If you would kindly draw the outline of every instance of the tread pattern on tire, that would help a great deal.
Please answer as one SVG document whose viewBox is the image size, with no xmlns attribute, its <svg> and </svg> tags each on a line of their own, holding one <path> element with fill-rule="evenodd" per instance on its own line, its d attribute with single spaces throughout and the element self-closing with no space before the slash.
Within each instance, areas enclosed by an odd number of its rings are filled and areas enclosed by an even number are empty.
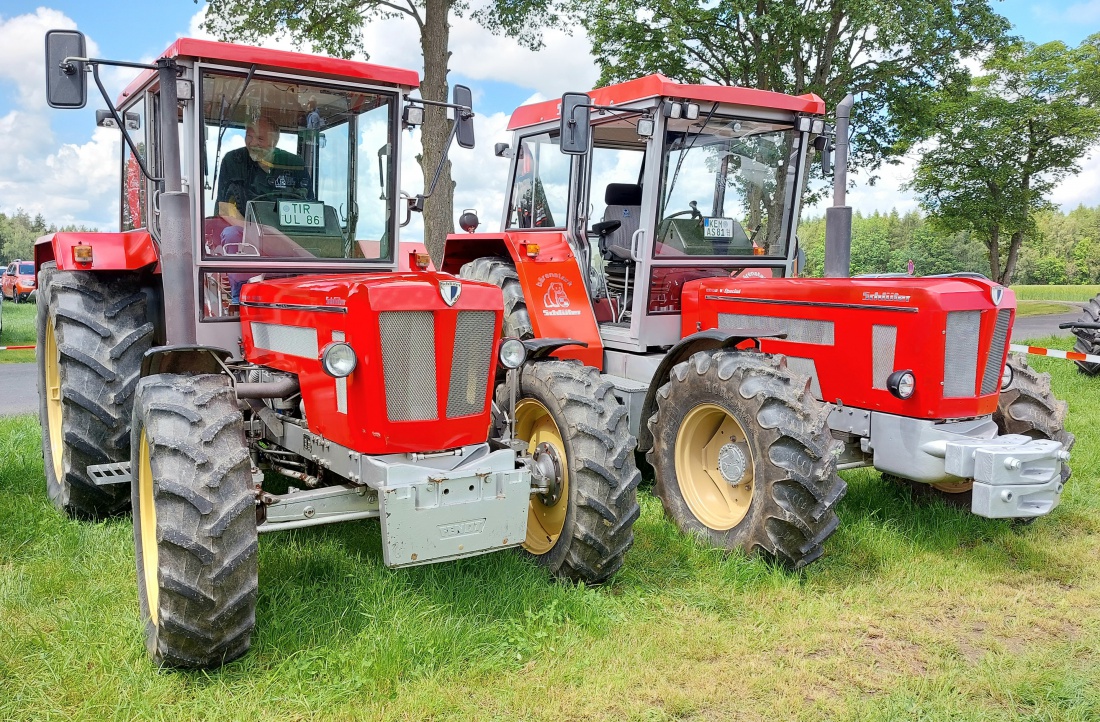
<svg viewBox="0 0 1100 722">
<path fill-rule="evenodd" d="M 257 595 L 257 529 L 250 460 L 244 437 L 242 418 L 227 378 L 220 375 L 187 375 L 162 374 L 141 379 L 136 392 L 133 446 L 138 449 L 143 428 L 149 445 L 157 528 L 159 596 L 158 624 L 151 623 L 143 567 L 139 484 L 133 483 L 134 531 L 141 612 L 146 622 L 146 646 L 159 667 L 212 668 L 236 659 L 249 650 Z"/>
<path fill-rule="evenodd" d="M 504 300 L 503 336 L 529 340 L 535 336 L 523 292 L 515 266 L 510 259 L 501 257 L 482 257 L 465 264 L 460 268 L 459 277 L 491 283 L 501 288 Z"/>
<path fill-rule="evenodd" d="M 547 360 L 529 364 L 522 368 L 519 396 L 536 398 L 550 411 L 563 436 L 570 481 L 567 514 L 561 536 L 553 548 L 543 554 L 530 556 L 547 567 L 557 578 L 590 584 L 606 581 L 621 568 L 625 555 L 633 543 L 633 525 L 640 515 L 636 491 L 641 478 L 634 462 L 635 438 L 629 433 L 626 409 L 614 394 L 612 385 L 595 369 L 574 361 Z M 507 409 L 506 386 L 498 389 L 498 404 Z"/>
<path fill-rule="evenodd" d="M 836 470 L 841 444 L 830 435 L 827 423 L 829 409 L 810 394 L 808 380 L 790 374 L 783 357 L 750 352 L 703 351 L 672 368 L 669 380 L 657 392 L 657 412 L 647 421 L 655 442 L 646 457 L 656 471 L 654 492 L 662 501 L 666 513 L 684 532 L 698 534 L 719 548 L 763 554 L 797 570 L 822 556 L 824 542 L 840 524 L 835 509 L 848 487 Z M 712 530 L 694 516 L 680 492 L 675 471 L 675 445 L 680 424 L 689 411 L 701 403 L 718 403 L 725 396 L 755 421 L 746 427 L 746 419 L 739 419 L 754 455 L 754 494 L 745 518 L 729 530 Z"/>
<path fill-rule="evenodd" d="M 73 517 L 99 518 L 125 511 L 131 498 L 125 485 L 96 486 L 85 471 L 88 465 L 125 462 L 130 459 L 130 429 L 133 393 L 138 381 L 142 356 L 152 345 L 154 328 L 145 315 L 147 301 L 137 273 L 104 273 L 58 271 L 52 262 L 43 265 L 39 272 L 38 339 L 45 338 L 46 324 L 53 324 L 59 357 L 62 413 L 62 475 L 57 479 L 52 465 L 45 397 L 45 364 L 43 344 L 37 346 L 38 381 L 47 490 L 53 503 Z"/>
<path fill-rule="evenodd" d="M 1083 353 L 1095 355 L 1100 355 L 1100 329 L 1076 328 L 1072 330 L 1076 338 L 1073 350 Z M 1092 323 L 1100 323 L 1100 293 L 1087 302 L 1083 310 L 1083 315 L 1077 320 Z M 1089 376 L 1094 376 L 1100 373 L 1100 363 L 1095 363 L 1080 361 L 1075 362 L 1079 371 Z"/>
</svg>

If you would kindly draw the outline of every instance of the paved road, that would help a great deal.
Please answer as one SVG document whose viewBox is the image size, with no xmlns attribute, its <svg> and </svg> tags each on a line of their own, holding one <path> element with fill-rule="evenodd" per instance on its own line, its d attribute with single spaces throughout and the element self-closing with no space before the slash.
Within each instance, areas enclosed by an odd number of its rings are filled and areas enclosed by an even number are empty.
<svg viewBox="0 0 1100 722">
<path fill-rule="evenodd" d="M 1057 327 L 1061 323 L 1079 320 L 1083 314 L 1079 309 L 1069 313 L 1023 317 L 1017 319 L 1014 325 L 1012 335 L 1012 341 L 1019 341 L 1027 339 L 1040 339 L 1051 335 L 1062 336 L 1071 336 L 1072 332 L 1068 329 L 1064 330 Z"/>
<path fill-rule="evenodd" d="M 38 410 L 37 381 L 34 363 L 20 363 L 18 364 L 0 364 L 0 416 L 5 416 L 32 413 L 37 414 Z"/>
</svg>

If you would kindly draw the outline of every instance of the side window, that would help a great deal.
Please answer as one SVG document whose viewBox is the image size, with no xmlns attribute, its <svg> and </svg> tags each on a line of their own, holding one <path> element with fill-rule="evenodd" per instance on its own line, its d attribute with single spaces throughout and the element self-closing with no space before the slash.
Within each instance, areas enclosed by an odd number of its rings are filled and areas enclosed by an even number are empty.
<svg viewBox="0 0 1100 722">
<path fill-rule="evenodd" d="M 604 221 L 608 204 L 606 200 L 608 186 L 612 184 L 623 185 L 640 185 L 641 172 L 645 147 L 632 149 L 628 148 L 600 147 L 593 147 L 591 156 L 592 176 L 590 199 L 592 207 L 591 222 Z"/>
<path fill-rule="evenodd" d="M 147 227 L 147 201 L 148 183 L 142 172 L 137 159 L 126 142 L 122 140 L 122 170 L 121 179 L 122 185 L 121 230 L 125 231 Z M 147 144 L 145 135 L 147 127 L 144 99 L 133 106 L 124 110 L 125 115 L 137 114 L 139 129 L 126 129 L 133 141 L 143 162 L 148 162 Z"/>
<path fill-rule="evenodd" d="M 566 226 L 571 156 L 560 153 L 558 134 L 545 134 L 529 136 L 521 140 L 517 151 L 516 174 L 510 198 L 508 228 L 558 228 Z"/>
</svg>

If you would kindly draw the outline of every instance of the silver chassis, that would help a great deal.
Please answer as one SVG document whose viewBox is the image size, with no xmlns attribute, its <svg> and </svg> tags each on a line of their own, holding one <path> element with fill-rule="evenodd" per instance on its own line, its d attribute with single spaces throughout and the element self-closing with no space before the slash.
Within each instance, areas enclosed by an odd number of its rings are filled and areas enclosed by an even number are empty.
<svg viewBox="0 0 1100 722">
<path fill-rule="evenodd" d="M 526 537 L 527 512 L 532 489 L 530 472 L 512 449 L 491 450 L 485 442 L 437 454 L 395 454 L 375 456 L 361 454 L 317 435 L 293 423 L 282 423 L 278 433 L 255 419 L 252 431 L 351 482 L 310 490 L 295 490 L 283 495 L 262 494 L 268 518 L 258 527 L 263 532 L 375 517 L 381 519 L 384 561 L 390 567 L 410 566 L 459 558 L 520 545 Z"/>
<path fill-rule="evenodd" d="M 834 406 L 828 422 L 835 435 L 846 442 L 842 468 L 872 465 L 881 472 L 927 484 L 973 480 L 972 513 L 989 518 L 1026 518 L 1046 515 L 1058 505 L 1063 487 L 1061 468 L 1070 455 L 1058 441 L 1031 438 L 1020 435 L 1000 435 L 991 416 L 956 422 L 938 422 Z"/>
</svg>

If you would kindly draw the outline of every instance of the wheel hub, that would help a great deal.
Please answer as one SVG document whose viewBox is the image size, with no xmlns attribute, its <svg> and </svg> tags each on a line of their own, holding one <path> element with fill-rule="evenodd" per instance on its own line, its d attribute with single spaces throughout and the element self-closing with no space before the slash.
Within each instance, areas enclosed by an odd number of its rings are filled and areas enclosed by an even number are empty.
<svg viewBox="0 0 1100 722">
<path fill-rule="evenodd" d="M 745 480 L 745 476 L 748 466 L 747 455 L 735 443 L 729 443 L 722 446 L 718 455 L 718 468 L 722 478 L 732 486 L 737 486 Z"/>
<path fill-rule="evenodd" d="M 543 441 L 537 445 L 532 456 L 532 472 L 539 487 L 545 487 L 546 491 L 538 495 L 546 505 L 552 506 L 560 499 L 562 488 L 562 465 L 560 455 L 554 446 Z"/>
</svg>

